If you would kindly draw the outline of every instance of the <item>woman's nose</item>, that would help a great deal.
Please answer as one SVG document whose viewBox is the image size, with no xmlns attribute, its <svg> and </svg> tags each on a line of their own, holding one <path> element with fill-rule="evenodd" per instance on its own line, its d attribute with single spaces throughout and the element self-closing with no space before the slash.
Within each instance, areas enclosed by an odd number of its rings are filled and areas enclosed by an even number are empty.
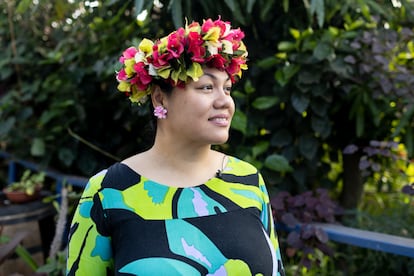
<svg viewBox="0 0 414 276">
<path fill-rule="evenodd" d="M 233 100 L 229 92 L 224 88 L 219 88 L 216 94 L 215 102 L 215 107 L 218 108 L 222 108 L 231 106 L 233 104 Z"/>
</svg>

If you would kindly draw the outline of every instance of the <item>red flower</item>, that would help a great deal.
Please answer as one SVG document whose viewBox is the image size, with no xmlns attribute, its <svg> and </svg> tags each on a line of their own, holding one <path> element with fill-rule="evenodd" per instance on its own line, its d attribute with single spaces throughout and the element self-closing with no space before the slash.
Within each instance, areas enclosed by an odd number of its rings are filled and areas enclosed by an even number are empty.
<svg viewBox="0 0 414 276">
<path fill-rule="evenodd" d="M 233 75 L 237 74 L 241 69 L 240 70 L 240 65 L 245 63 L 243 59 L 239 58 L 233 58 L 230 63 L 227 67 L 226 70 L 228 74 Z"/>
<path fill-rule="evenodd" d="M 204 21 L 203 25 L 201 26 L 201 30 L 203 33 L 207 33 L 208 32 L 210 28 L 214 27 L 215 25 L 211 19 L 209 17 L 209 19 Z"/>
<path fill-rule="evenodd" d="M 167 47 L 168 51 L 171 55 L 171 56 L 178 59 L 183 52 L 184 50 L 185 39 L 184 38 L 185 34 L 185 30 L 183 28 L 179 28 L 176 32 L 174 32 L 168 36 L 168 40 Z"/>
<path fill-rule="evenodd" d="M 225 22 L 221 20 L 220 19 L 220 18 L 216 20 L 212 23 L 217 27 L 219 27 L 221 31 L 220 32 L 220 36 L 221 36 L 225 33 L 226 29 L 226 25 L 227 27 L 230 23 L 229 22 Z"/>
<path fill-rule="evenodd" d="M 127 79 L 128 78 L 124 68 L 123 68 L 118 72 L 117 76 L 118 80 L 121 80 L 126 81 Z"/>
<path fill-rule="evenodd" d="M 143 91 L 147 89 L 148 84 L 152 81 L 152 77 L 149 75 L 144 63 L 143 62 L 139 62 L 134 65 L 134 69 L 136 73 L 136 74 L 131 80 L 131 84 L 135 84 L 139 90 Z"/>
<path fill-rule="evenodd" d="M 134 47 L 130 47 L 126 49 L 123 53 L 119 60 L 122 64 L 127 59 L 134 58 L 136 53 L 139 51 Z"/>
<path fill-rule="evenodd" d="M 213 67 L 218 69 L 220 70 L 224 70 L 225 68 L 226 59 L 221 55 L 220 54 L 216 54 L 209 57 L 208 60 L 207 64 L 209 67 Z"/>
<path fill-rule="evenodd" d="M 203 42 L 204 42 L 201 35 L 199 33 L 195 32 L 190 32 L 188 35 L 188 52 L 191 56 L 191 60 L 195 62 L 202 63 L 205 61 L 204 57 L 206 52 L 205 47 L 202 46 Z"/>
<path fill-rule="evenodd" d="M 172 58 L 169 52 L 165 52 L 165 53 L 160 55 L 159 51 L 158 50 L 158 45 L 160 42 L 159 40 L 153 47 L 152 63 L 156 68 L 160 68 L 170 63 L 167 61 Z"/>
</svg>

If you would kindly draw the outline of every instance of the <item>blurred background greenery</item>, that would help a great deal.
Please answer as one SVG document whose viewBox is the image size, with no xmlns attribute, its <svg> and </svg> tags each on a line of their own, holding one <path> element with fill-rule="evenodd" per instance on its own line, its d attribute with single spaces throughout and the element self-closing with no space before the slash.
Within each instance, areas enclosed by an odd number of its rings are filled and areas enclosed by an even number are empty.
<svg viewBox="0 0 414 276">
<path fill-rule="evenodd" d="M 331 197 L 353 214 L 352 219 L 343 221 L 353 226 L 410 237 L 414 236 L 412 228 L 414 221 L 412 196 L 400 193 L 403 186 L 414 182 L 414 136 L 414 2 L 407 0 L 254 0 L 194 1 L 188 0 L 150 1 L 99 0 L 95 1 L 65 0 L 2 0 L 0 4 L 0 148 L 19 158 L 27 159 L 66 173 L 88 176 L 113 163 L 147 148 L 151 142 L 150 109 L 133 107 L 116 89 L 115 71 L 119 68 L 117 61 L 123 49 L 136 44 L 144 37 L 159 37 L 184 24 L 185 17 L 189 21 L 211 17 L 231 21 L 233 26 L 242 28 L 246 35 L 245 42 L 249 51 L 249 68 L 233 93 L 237 107 L 229 142 L 218 149 L 253 163 L 262 171 L 272 196 L 280 191 L 288 191 L 293 195 L 322 188 L 328 189 Z M 414 273 L 414 262 L 407 258 L 388 258 L 386 253 L 339 247 L 335 258 L 321 257 L 323 272 L 318 270 L 315 275 L 335 275 L 342 269 L 353 275 L 358 272 L 367 275 L 392 275 L 380 273 Z M 293 258 L 285 264 L 298 272 Z"/>
</svg>

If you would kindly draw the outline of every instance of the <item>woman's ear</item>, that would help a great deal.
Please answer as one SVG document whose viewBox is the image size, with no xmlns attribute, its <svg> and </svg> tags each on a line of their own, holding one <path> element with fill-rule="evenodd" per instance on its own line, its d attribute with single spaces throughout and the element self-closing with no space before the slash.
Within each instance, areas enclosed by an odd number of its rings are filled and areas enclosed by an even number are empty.
<svg viewBox="0 0 414 276">
<path fill-rule="evenodd" d="M 165 102 L 166 95 L 159 86 L 155 86 L 151 94 L 151 98 L 152 104 L 154 108 L 158 106 L 164 106 Z"/>
</svg>

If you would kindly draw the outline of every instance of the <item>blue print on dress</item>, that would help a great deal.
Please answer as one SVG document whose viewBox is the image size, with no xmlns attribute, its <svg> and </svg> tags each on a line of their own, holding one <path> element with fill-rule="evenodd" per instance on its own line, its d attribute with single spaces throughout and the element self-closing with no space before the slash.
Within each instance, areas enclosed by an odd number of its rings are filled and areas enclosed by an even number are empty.
<svg viewBox="0 0 414 276">
<path fill-rule="evenodd" d="M 91 254 L 91 256 L 98 256 L 104 261 L 108 261 L 110 260 L 112 256 L 111 251 L 111 244 L 110 239 L 105 237 L 99 236 L 97 236 L 95 242 L 95 246 Z"/>
<path fill-rule="evenodd" d="M 147 258 L 134 261 L 126 265 L 119 270 L 119 272 L 124 273 L 128 273 L 132 275 L 148 276 L 159 275 L 178 276 L 187 275 L 196 276 L 201 274 L 197 270 L 188 264 L 184 262 L 177 260 L 158 257 L 151 258 Z"/>
<path fill-rule="evenodd" d="M 177 204 L 178 214 L 179 218 L 184 218 L 204 216 L 216 214 L 216 208 L 218 208 L 221 212 L 225 212 L 226 210 L 222 205 L 213 199 L 207 196 L 201 189 L 197 188 L 192 188 L 190 189 L 184 189 L 181 194 Z"/>
<path fill-rule="evenodd" d="M 213 272 L 219 269 L 221 265 L 226 263 L 227 259 L 209 238 L 197 228 L 184 220 L 175 219 L 165 221 L 170 250 L 176 254 L 184 256 L 197 262 L 204 266 L 209 272 Z M 184 232 L 186 236 L 182 236 Z"/>
<path fill-rule="evenodd" d="M 163 203 L 167 194 L 169 190 L 168 186 L 161 185 L 156 182 L 154 182 L 149 180 L 144 182 L 144 189 L 148 192 L 148 196 L 152 198 L 152 202 L 155 204 L 159 204 Z"/>
<path fill-rule="evenodd" d="M 93 202 L 91 201 L 84 201 L 86 202 L 82 202 L 79 206 L 79 212 L 82 217 L 86 218 L 90 218 L 90 211 L 93 205 Z"/>
<path fill-rule="evenodd" d="M 102 202 L 103 207 L 107 209 L 124 209 L 132 211 L 134 210 L 125 204 L 123 196 L 122 191 L 116 189 L 106 188 L 107 189 L 103 189 L 101 193 L 102 193 L 103 197 Z"/>
</svg>

